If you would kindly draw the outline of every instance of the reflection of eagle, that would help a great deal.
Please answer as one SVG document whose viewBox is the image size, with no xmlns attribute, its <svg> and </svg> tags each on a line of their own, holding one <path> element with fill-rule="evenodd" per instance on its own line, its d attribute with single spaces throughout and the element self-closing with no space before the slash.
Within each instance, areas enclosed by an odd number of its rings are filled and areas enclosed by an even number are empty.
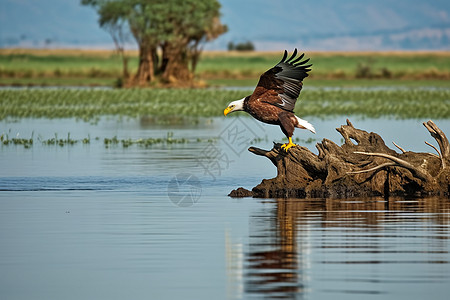
<svg viewBox="0 0 450 300">
<path fill-rule="evenodd" d="M 260 121 L 269 124 L 279 125 L 284 134 L 288 137 L 289 143 L 282 146 L 286 151 L 291 147 L 296 145 L 292 141 L 292 137 L 295 127 L 309 130 L 315 134 L 315 129 L 310 123 L 295 116 L 293 111 L 302 87 L 302 80 L 307 77 L 310 70 L 311 65 L 304 65 L 310 60 L 299 61 L 305 56 L 303 54 L 296 58 L 297 52 L 296 48 L 292 54 L 286 61 L 287 55 L 286 50 L 282 59 L 279 63 L 269 70 L 262 74 L 253 94 L 239 100 L 231 102 L 224 111 L 225 116 L 229 113 L 236 111 L 245 111 Z"/>
</svg>

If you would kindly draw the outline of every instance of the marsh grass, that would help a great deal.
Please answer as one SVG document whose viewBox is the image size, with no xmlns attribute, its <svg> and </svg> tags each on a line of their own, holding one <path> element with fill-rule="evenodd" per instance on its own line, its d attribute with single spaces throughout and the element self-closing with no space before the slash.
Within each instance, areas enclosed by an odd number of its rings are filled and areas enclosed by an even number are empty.
<svg viewBox="0 0 450 300">
<path fill-rule="evenodd" d="M 140 117 L 149 120 L 157 121 L 164 124 L 178 124 L 201 117 L 223 116 L 223 110 L 229 102 L 239 99 L 251 94 L 252 90 L 182 89 L 128 89 L 124 90 L 72 89 L 2 89 L 0 93 L 0 119 L 13 118 L 77 118 L 85 120 L 94 121 L 103 116 L 118 116 L 134 118 Z M 341 115 L 354 115 L 366 117 L 378 117 L 385 116 L 403 119 L 408 118 L 450 118 L 450 89 L 444 88 L 378 88 L 313 88 L 303 90 L 297 103 L 296 112 L 301 116 L 314 116 L 323 118 Z M 243 112 L 234 115 L 245 115 Z"/>
<path fill-rule="evenodd" d="M 120 57 L 112 51 L 98 51 L 40 50 L 0 49 L 0 85 L 70 85 L 71 81 L 81 85 L 107 85 L 111 86 L 122 76 L 122 63 Z M 318 79 L 353 79 L 358 78 L 381 79 L 437 79 L 446 80 L 450 79 L 450 53 L 446 52 L 311 52 L 306 55 L 311 58 L 313 69 L 311 73 L 311 78 Z M 279 61 L 281 57 L 281 52 L 204 52 L 196 70 L 196 75 L 199 80 L 214 81 L 238 80 L 257 81 L 260 75 Z M 136 72 L 138 64 L 137 52 L 130 53 L 129 68 L 131 73 Z"/>
<path fill-rule="evenodd" d="M 89 52 L 83 53 L 79 55 L 65 55 L 64 52 L 60 54 L 52 53 L 48 55 L 33 53 L 20 53 L 16 54 L 10 52 L 6 54 L 0 52 L 0 77 L 23 77 L 27 78 L 34 77 L 86 77 L 90 78 L 105 77 L 115 77 L 121 73 L 121 59 L 111 51 L 109 56 L 102 56 L 94 55 Z M 136 64 L 131 67 L 137 67 L 137 60 L 132 61 Z"/>
</svg>

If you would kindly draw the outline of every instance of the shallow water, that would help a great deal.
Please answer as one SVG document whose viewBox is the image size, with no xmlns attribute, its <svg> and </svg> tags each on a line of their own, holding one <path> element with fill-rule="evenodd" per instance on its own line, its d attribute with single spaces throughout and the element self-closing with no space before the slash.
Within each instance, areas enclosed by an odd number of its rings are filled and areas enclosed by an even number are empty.
<svg viewBox="0 0 450 300">
<path fill-rule="evenodd" d="M 35 143 L 28 150 L 21 146 L 0 146 L 0 295 L 5 299 L 243 299 L 251 298 L 370 299 L 447 299 L 450 283 L 449 247 L 450 201 L 446 199 L 393 199 L 388 202 L 378 199 L 324 200 L 266 199 L 232 199 L 226 196 L 234 187 L 243 186 L 250 189 L 264 178 L 275 177 L 276 171 L 269 161 L 248 152 L 245 138 L 268 137 L 255 145 L 269 149 L 273 140 L 280 141 L 281 133 L 277 127 L 261 126 L 248 118 L 200 120 L 198 125 L 168 126 L 152 125 L 139 120 L 102 119 L 97 125 L 71 120 L 22 120 L 18 122 L 0 121 L 0 133 L 29 138 L 34 130 Z M 394 141 L 407 150 L 433 152 L 423 141 L 434 142 L 419 120 L 357 120 L 352 120 L 356 127 L 381 134 L 387 143 Z M 134 145 L 124 149 L 121 145 L 105 147 L 103 138 L 128 138 L 165 137 L 169 130 L 174 137 L 201 138 L 220 137 L 214 144 L 206 141 L 181 144 L 157 145 L 147 148 Z M 297 136 L 321 140 L 324 136 L 340 144 L 340 136 L 334 129 L 344 122 L 344 118 L 327 120 L 310 119 L 317 131 L 316 135 L 298 131 Z M 91 136 L 91 143 L 63 147 L 43 145 L 36 138 L 66 137 L 68 132 L 74 140 Z M 450 132 L 450 120 L 434 120 L 444 132 Z M 305 145 L 316 151 L 313 143 Z"/>
</svg>

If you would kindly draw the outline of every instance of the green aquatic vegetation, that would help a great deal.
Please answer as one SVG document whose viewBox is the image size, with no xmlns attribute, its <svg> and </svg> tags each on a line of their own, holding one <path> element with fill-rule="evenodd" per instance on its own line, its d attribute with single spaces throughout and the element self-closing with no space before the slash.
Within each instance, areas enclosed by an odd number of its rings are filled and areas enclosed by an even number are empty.
<svg viewBox="0 0 450 300">
<path fill-rule="evenodd" d="M 344 115 L 343 116 L 355 115 L 375 118 L 383 116 L 398 118 L 450 118 L 450 89 L 341 89 L 332 89 L 328 90 L 323 88 L 321 89 L 305 90 L 302 96 L 305 101 L 302 101 L 297 110 L 302 115 L 311 115 L 321 117 Z"/>
<path fill-rule="evenodd" d="M 90 135 L 88 135 L 88 137 L 81 140 L 82 143 L 85 144 L 90 144 Z"/>
<path fill-rule="evenodd" d="M 135 140 L 129 139 L 125 139 L 121 140 L 122 145 L 124 148 L 128 147 L 132 145 L 136 145 L 145 147 L 149 147 L 158 144 L 180 144 L 189 143 L 189 140 L 188 140 L 184 138 L 177 139 L 149 138 L 141 138 Z"/>
<path fill-rule="evenodd" d="M 104 145 L 106 146 L 111 145 L 115 145 L 119 143 L 119 141 L 115 135 L 113 138 L 104 138 Z"/>
<path fill-rule="evenodd" d="M 14 138 L 9 139 L 9 134 L 1 134 L 0 136 L 0 140 L 1 144 L 6 146 L 11 145 L 21 145 L 25 148 L 29 148 L 33 145 L 33 141 L 34 131 L 31 136 L 32 137 L 28 139 L 26 138 L 19 138 L 18 135 Z"/>
<path fill-rule="evenodd" d="M 251 90 L 189 89 L 131 89 L 123 90 L 101 89 L 5 89 L 0 91 L 0 119 L 11 118 L 79 118 L 86 120 L 94 120 L 107 115 L 121 116 L 134 118 L 138 117 L 156 120 L 168 124 L 183 123 L 190 118 L 223 116 L 223 110 L 230 101 L 239 99 L 251 93 Z M 341 115 L 355 115 L 369 117 L 375 117 L 386 116 L 398 118 L 450 118 L 450 88 L 339 88 L 310 88 L 306 87 L 302 92 L 296 108 L 296 113 L 301 116 L 327 117 Z"/>
<path fill-rule="evenodd" d="M 250 140 L 249 144 L 259 143 L 263 141 L 268 142 L 267 134 L 264 138 L 260 137 L 256 137 Z"/>
<path fill-rule="evenodd" d="M 164 89 L 101 90 L 95 89 L 83 90 L 77 89 L 26 89 L 22 90 L 0 90 L 0 120 L 8 117 L 67 118 L 74 117 L 89 120 L 102 115 L 115 115 L 131 117 L 147 116 L 160 117 L 177 120 L 181 117 L 217 116 L 221 107 L 226 105 L 230 98 L 235 99 L 242 97 L 239 91 L 228 91 L 222 95 L 218 90 L 194 89 L 178 89 L 174 90 Z"/>
<path fill-rule="evenodd" d="M 293 140 L 294 143 L 305 144 L 312 144 L 316 142 L 318 142 L 318 140 L 314 138 L 303 139 L 298 137 L 293 138 Z M 287 137 L 283 137 L 282 140 L 287 142 L 288 140 L 288 138 Z"/>
<path fill-rule="evenodd" d="M 62 147 L 68 145 L 73 145 L 78 143 L 78 140 L 75 140 L 70 137 L 70 132 L 69 132 L 66 139 L 58 139 L 58 137 L 57 133 L 55 133 L 55 137 L 50 139 L 45 140 L 41 140 L 42 144 L 45 145 L 57 145 Z"/>
<path fill-rule="evenodd" d="M 166 145 L 196 143 L 217 142 L 218 138 L 217 137 L 211 138 L 183 138 L 174 137 L 173 132 L 168 132 L 165 137 L 152 138 L 154 137 L 134 139 L 128 138 L 124 139 L 120 139 L 116 136 L 109 138 L 103 138 L 103 145 L 107 148 L 121 145 L 124 149 L 134 145 L 147 148 L 156 145 Z M 87 145 L 91 145 L 91 138 L 89 134 L 88 137 L 79 140 L 71 138 L 70 131 L 65 139 L 59 138 L 57 134 L 52 138 L 46 139 L 38 138 L 39 143 L 46 146 L 71 146 L 80 143 Z M 1 145 L 7 146 L 12 145 L 22 145 L 26 148 L 30 148 L 34 143 L 34 131 L 32 134 L 31 138 L 27 139 L 18 137 L 14 138 L 9 138 L 10 131 L 7 133 L 0 134 L 0 139 Z M 100 137 L 96 137 L 94 141 L 99 141 Z"/>
<path fill-rule="evenodd" d="M 177 144 L 198 143 L 213 142 L 217 141 L 217 138 L 210 138 L 206 139 L 202 138 L 191 139 L 183 138 L 177 138 L 173 137 L 173 132 L 168 132 L 166 137 L 162 138 L 148 138 L 130 139 L 132 138 L 124 139 L 118 139 L 116 135 L 112 138 L 105 138 L 104 143 L 105 147 L 109 148 L 111 146 L 116 146 L 121 144 L 123 148 L 127 148 L 133 145 L 135 145 L 147 148 L 156 145 L 166 145 Z"/>
</svg>

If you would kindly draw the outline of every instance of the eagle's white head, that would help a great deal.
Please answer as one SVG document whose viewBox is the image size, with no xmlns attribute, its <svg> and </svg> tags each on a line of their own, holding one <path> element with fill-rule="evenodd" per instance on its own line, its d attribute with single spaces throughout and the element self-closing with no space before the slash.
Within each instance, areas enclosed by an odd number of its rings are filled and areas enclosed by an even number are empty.
<svg viewBox="0 0 450 300">
<path fill-rule="evenodd" d="M 244 102 L 245 98 L 242 98 L 242 99 L 231 102 L 228 106 L 224 111 L 224 114 L 225 116 L 230 113 L 237 111 L 243 111 L 244 109 Z"/>
</svg>

